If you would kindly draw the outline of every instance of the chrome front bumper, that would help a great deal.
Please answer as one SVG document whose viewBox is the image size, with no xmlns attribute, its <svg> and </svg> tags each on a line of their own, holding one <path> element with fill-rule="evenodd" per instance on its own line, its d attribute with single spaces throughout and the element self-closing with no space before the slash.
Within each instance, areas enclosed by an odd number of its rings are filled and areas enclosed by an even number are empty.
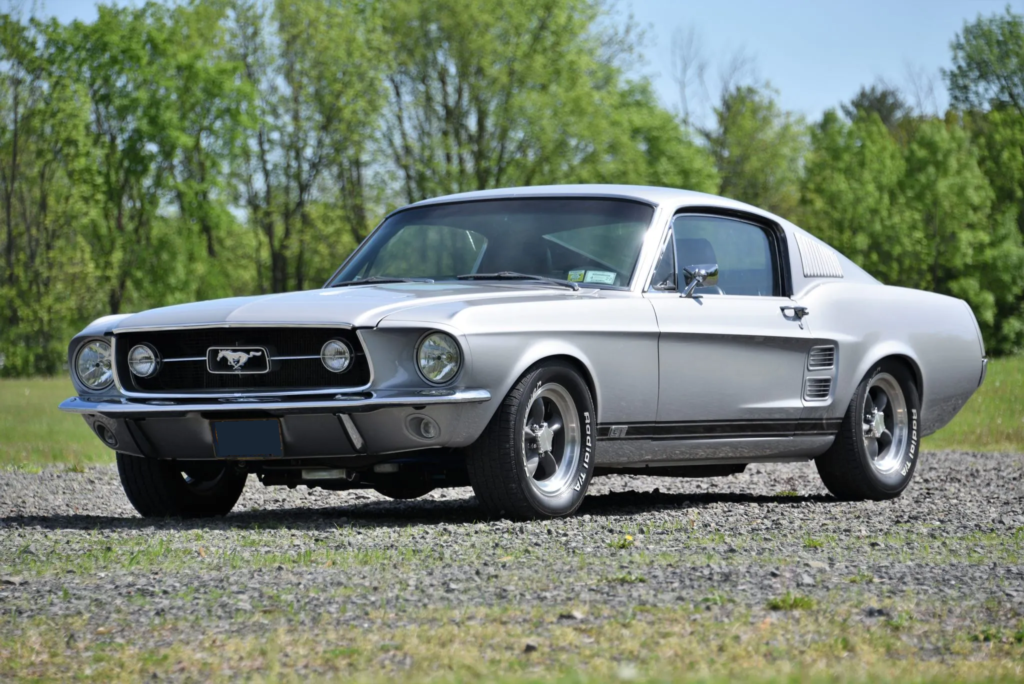
<svg viewBox="0 0 1024 684">
<path fill-rule="evenodd" d="M 80 414 L 105 445 L 120 452 L 162 459 L 215 459 L 210 422 L 216 420 L 270 418 L 279 419 L 285 458 L 369 457 L 441 447 L 464 447 L 476 440 L 493 413 L 490 391 L 479 389 L 455 390 L 381 391 L 284 401 L 281 397 L 245 397 L 211 400 L 176 400 L 146 399 L 92 400 L 75 397 L 60 404 L 61 411 Z M 437 426 L 433 434 L 426 438 L 416 429 L 425 418 Z"/>
<path fill-rule="evenodd" d="M 221 412 L 260 411 L 276 413 L 332 413 L 374 410 L 378 408 L 407 406 L 414 407 L 444 404 L 477 403 L 491 400 L 490 391 L 479 389 L 425 390 L 419 392 L 397 391 L 379 391 L 349 395 L 339 394 L 329 398 L 302 400 L 287 400 L 244 396 L 213 401 L 147 399 L 90 400 L 72 396 L 58 406 L 64 412 L 83 414 L 96 414 L 113 417 L 126 416 L 155 416 L 196 412 Z"/>
</svg>

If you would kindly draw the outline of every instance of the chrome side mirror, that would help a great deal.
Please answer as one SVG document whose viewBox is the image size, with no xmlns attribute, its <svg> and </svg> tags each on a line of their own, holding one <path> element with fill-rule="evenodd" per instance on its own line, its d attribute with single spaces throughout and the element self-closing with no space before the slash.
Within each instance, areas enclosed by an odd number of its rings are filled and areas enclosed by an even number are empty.
<svg viewBox="0 0 1024 684">
<path fill-rule="evenodd" d="M 682 270 L 687 280 L 686 288 L 681 293 L 681 297 L 693 297 L 693 291 L 698 287 L 709 287 L 717 285 L 719 273 L 719 269 L 718 264 L 700 264 L 684 267 Z"/>
</svg>

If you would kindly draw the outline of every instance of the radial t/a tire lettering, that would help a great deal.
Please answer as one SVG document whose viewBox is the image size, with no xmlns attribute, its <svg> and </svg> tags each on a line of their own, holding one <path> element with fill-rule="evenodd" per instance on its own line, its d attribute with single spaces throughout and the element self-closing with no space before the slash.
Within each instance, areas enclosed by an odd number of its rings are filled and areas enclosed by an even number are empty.
<svg viewBox="0 0 1024 684">
<path fill-rule="evenodd" d="M 582 502 L 594 472 L 594 448 L 596 441 L 596 416 L 592 397 L 586 383 L 571 365 L 561 362 L 547 362 L 530 368 L 509 392 L 484 432 L 467 451 L 467 467 L 470 481 L 478 500 L 489 514 L 520 519 L 552 518 L 573 514 Z"/>
<path fill-rule="evenodd" d="M 911 482 L 919 457 L 920 421 L 920 396 L 912 374 L 902 363 L 888 358 L 876 364 L 857 387 L 834 443 L 826 453 L 818 457 L 815 462 L 823 483 L 835 497 L 845 500 L 883 500 L 898 497 Z"/>
</svg>

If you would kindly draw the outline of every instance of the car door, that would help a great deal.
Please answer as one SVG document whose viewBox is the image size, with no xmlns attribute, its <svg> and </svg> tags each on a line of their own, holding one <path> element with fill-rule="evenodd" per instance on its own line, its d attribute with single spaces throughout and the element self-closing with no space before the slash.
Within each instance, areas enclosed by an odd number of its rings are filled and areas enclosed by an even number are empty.
<svg viewBox="0 0 1024 684">
<path fill-rule="evenodd" d="M 723 452 L 735 453 L 735 440 L 762 440 L 762 455 L 786 449 L 778 440 L 793 436 L 803 409 L 802 390 L 804 367 L 812 339 L 791 299 L 784 295 L 780 253 L 782 241 L 771 226 L 732 217 L 698 214 L 679 214 L 673 221 L 671 233 L 646 295 L 656 311 L 659 327 L 659 393 L 656 425 L 649 428 L 653 440 L 709 440 L 700 456 L 715 455 L 714 443 L 717 439 Z M 684 271 L 717 264 L 719 278 L 715 286 L 695 287 L 689 297 L 683 294 L 690 282 Z"/>
</svg>

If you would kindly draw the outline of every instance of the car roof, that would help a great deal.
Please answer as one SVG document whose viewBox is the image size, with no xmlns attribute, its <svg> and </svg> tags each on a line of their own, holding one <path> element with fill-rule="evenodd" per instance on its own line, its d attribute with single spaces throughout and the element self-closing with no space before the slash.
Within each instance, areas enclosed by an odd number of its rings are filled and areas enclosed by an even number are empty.
<svg viewBox="0 0 1024 684">
<path fill-rule="evenodd" d="M 419 206 L 437 203 L 521 197 L 581 196 L 592 197 L 610 197 L 632 199 L 646 202 L 655 205 L 668 205 L 677 206 L 698 205 L 737 209 L 763 215 L 771 215 L 762 209 L 734 200 L 706 193 L 688 190 L 661 187 L 617 184 L 564 184 L 505 188 L 473 191 L 442 196 L 419 201 L 409 206 Z"/>
</svg>

